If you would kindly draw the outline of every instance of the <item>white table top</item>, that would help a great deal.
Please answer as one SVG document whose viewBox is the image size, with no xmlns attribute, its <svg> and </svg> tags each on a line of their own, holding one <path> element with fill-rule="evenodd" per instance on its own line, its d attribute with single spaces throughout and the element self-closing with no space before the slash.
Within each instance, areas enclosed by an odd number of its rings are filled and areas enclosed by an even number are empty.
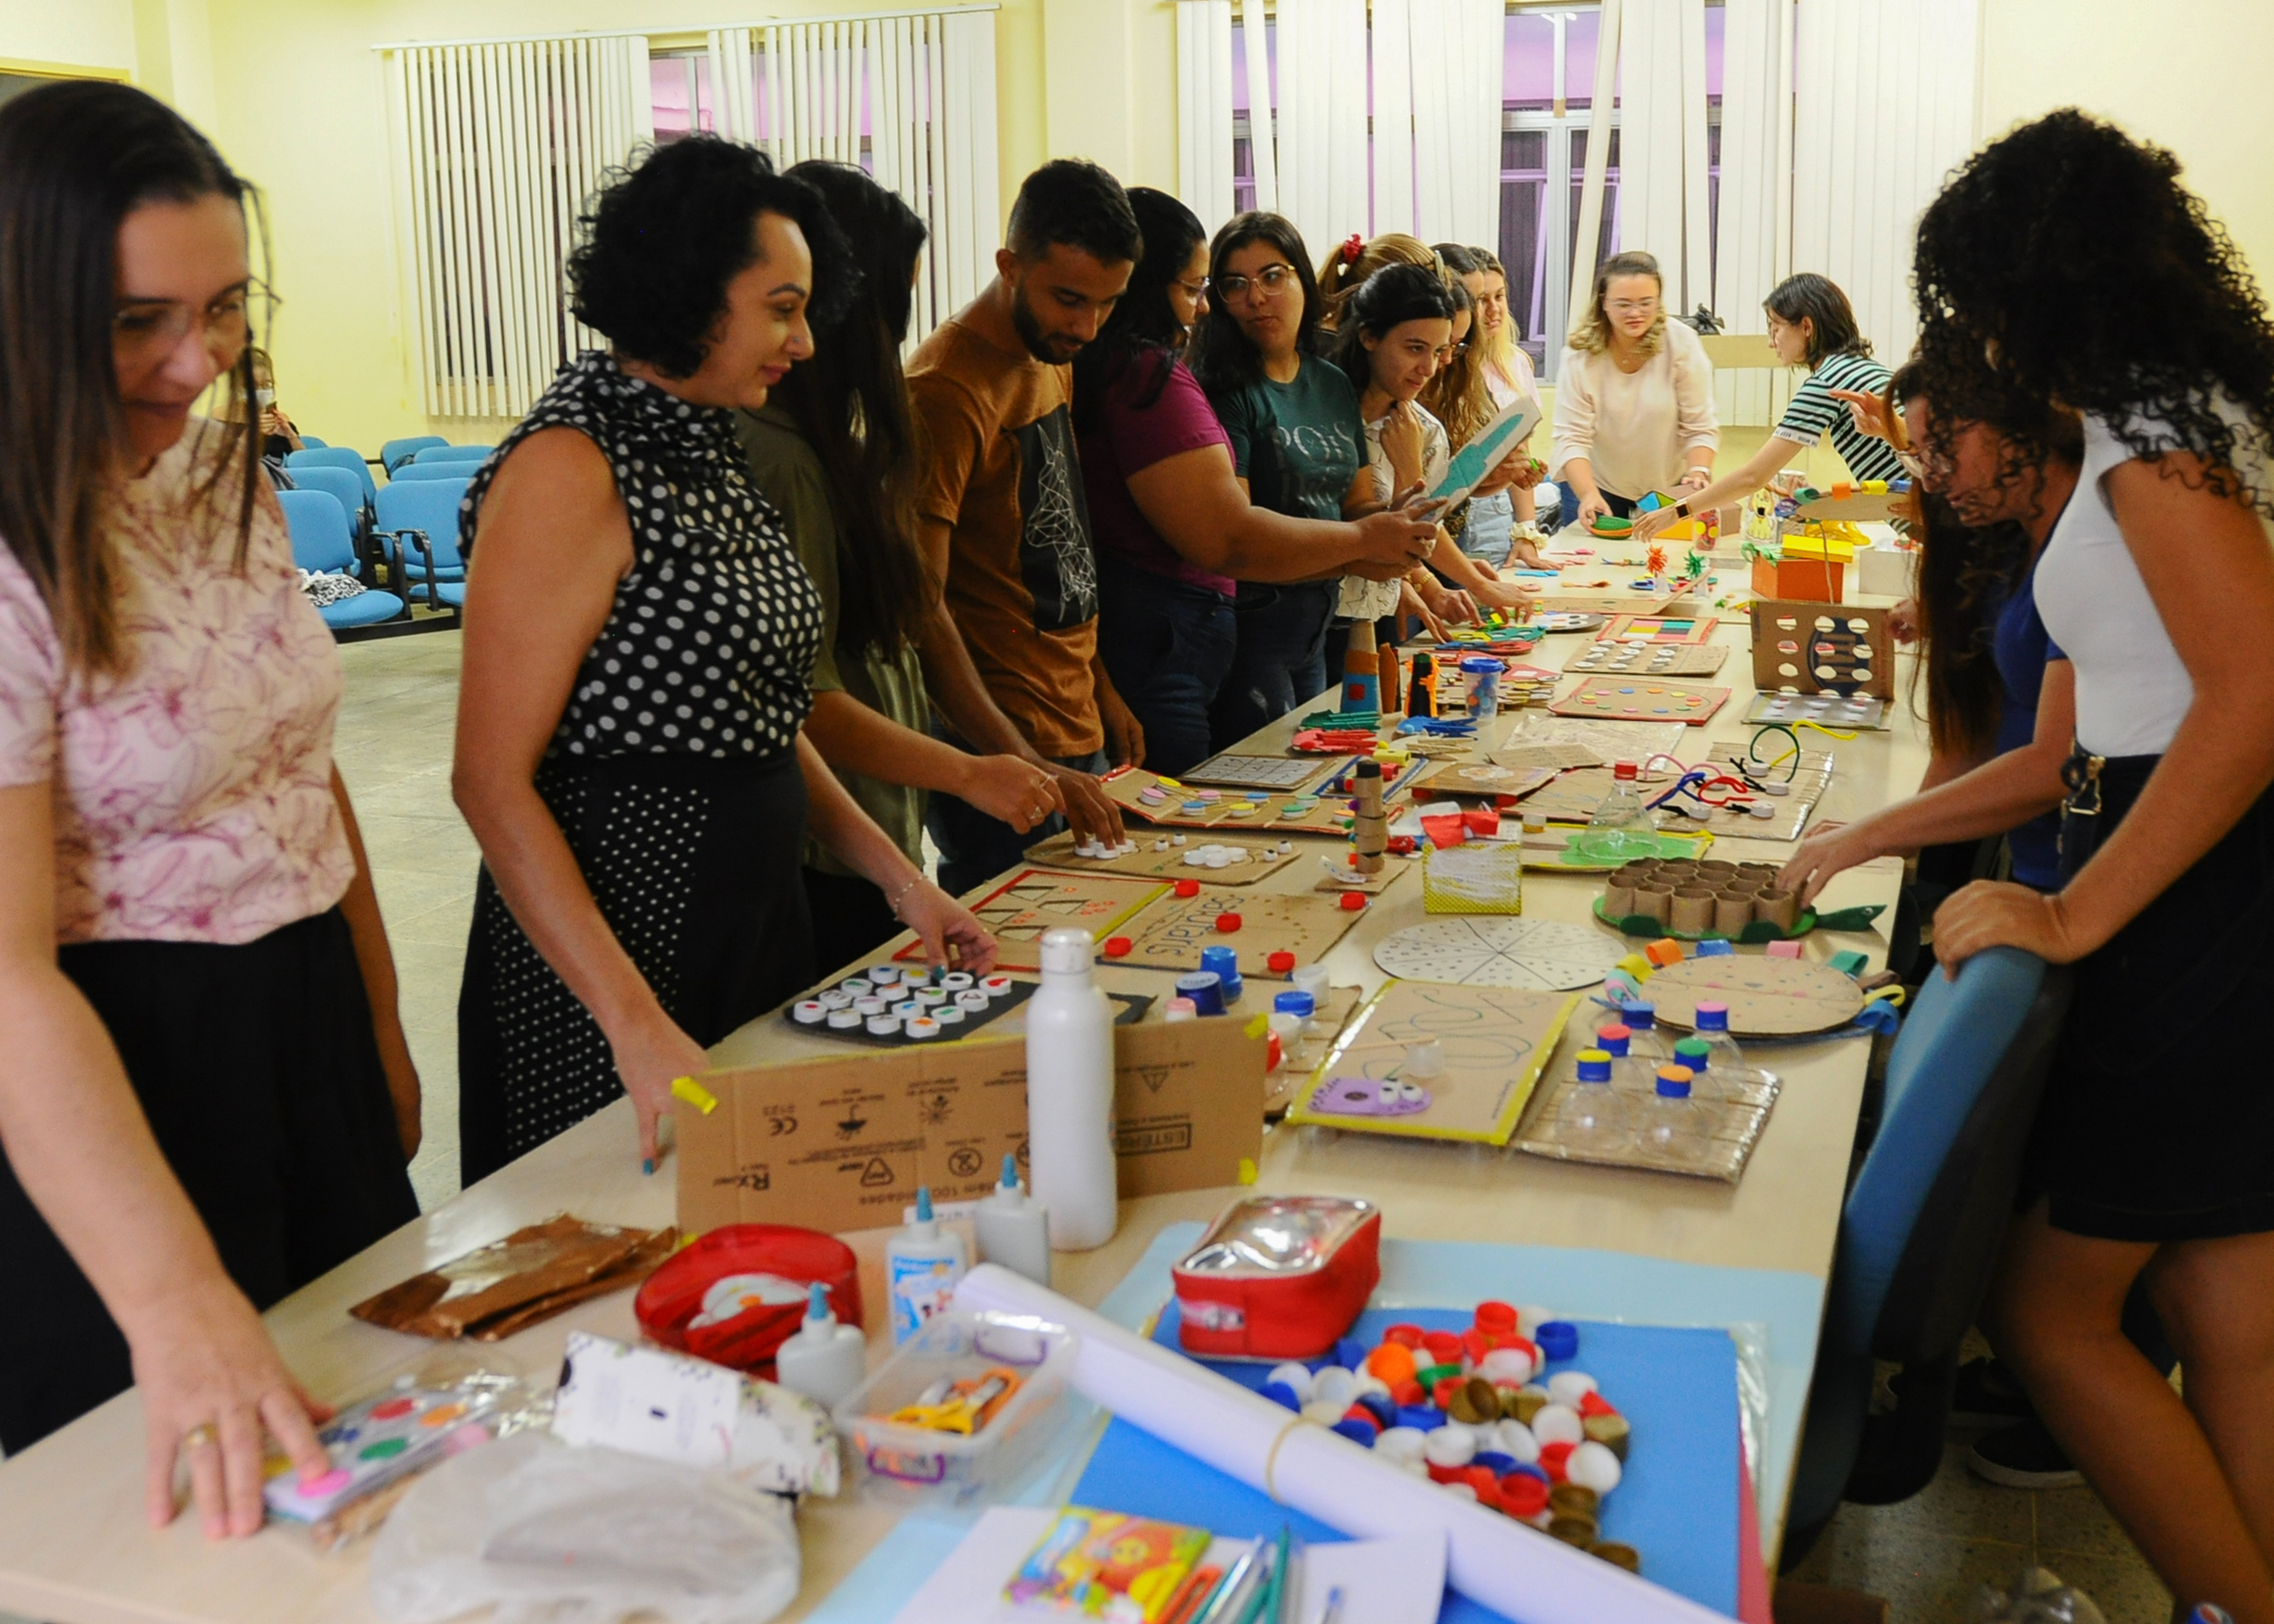
<svg viewBox="0 0 2274 1624">
<path fill-rule="evenodd" d="M 1388 1234 L 1410 1239 L 1500 1241 L 1625 1251 L 1683 1261 L 1828 1274 L 1870 1046 L 1850 1040 L 1779 1049 L 1784 1089 L 1739 1185 L 1550 1162 L 1474 1147 L 1283 1128 L 1268 1135 L 1259 1187 L 1362 1196 L 1382 1207 Z M 0 1468 L 0 1609 L 70 1624 L 367 1620 L 365 1545 L 323 1556 L 290 1529 L 272 1528 L 246 1541 L 209 1545 L 185 1516 L 162 1532 L 146 1528 L 140 1506 L 143 1443 L 139 1394 L 128 1392 Z M 670 1170 L 643 1179 L 628 1104 L 620 1101 L 293 1295 L 267 1317 L 289 1361 L 313 1393 L 349 1398 L 418 1358 L 431 1345 L 352 1320 L 345 1308 L 383 1287 L 554 1213 L 652 1228 L 674 1219 Z M 1809 748 L 1830 748 L 1838 764 L 1819 817 L 1847 818 L 1915 791 L 1927 758 L 1923 732 L 1900 704 L 1893 729 L 1841 742 L 1808 733 Z M 1164 1223 L 1212 1216 L 1233 1192 L 1218 1189 L 1123 1203 L 1120 1234 L 1104 1249 L 1056 1259 L 1058 1289 L 1093 1305 L 1118 1281 Z M 802 1511 L 807 1581 L 790 1618 L 803 1617 L 892 1527 L 896 1513 L 852 1499 Z M 1371 907 L 1327 960 L 1337 984 L 1380 985 L 1370 950 L 1386 934 L 1424 919 L 1418 874 L 1406 874 Z M 589 1303 L 501 1344 L 502 1353 L 533 1375 L 552 1370 L 569 1328 L 634 1336 L 629 1292 Z M 1825 905 L 1888 904 L 1877 933 L 1804 938 L 1810 957 L 1862 948 L 1881 964 L 1901 868 L 1886 859 L 1837 878 Z M 1748 621 L 1740 613 L 1713 634 L 1732 654 L 1715 681 L 1736 691 L 1683 755 L 1751 734 L 1742 719 L 1751 699 Z M 765 1017 L 730 1036 L 712 1052 L 722 1066 L 844 1051 Z M 1585 923 L 1599 879 L 1526 872 L 1525 916 Z M 882 1303 L 882 1230 L 848 1237 L 864 1261 L 863 1300 Z M 1162 973 L 1106 966 L 1099 974 L 1106 987 L 1163 994 Z M 1258 883 L 1265 890 L 1309 890 L 1319 871 L 1306 861 Z M 1777 859 L 1787 845 L 1722 839 L 1717 855 Z M 1548 637 L 1532 663 L 1559 666 L 1579 639 Z M 1720 592 L 1744 598 L 1742 565 L 1723 568 Z M 1291 718 L 1254 736 L 1254 748 L 1280 748 Z M 1573 581 L 1632 573 L 1598 567 L 1566 572 Z"/>
</svg>

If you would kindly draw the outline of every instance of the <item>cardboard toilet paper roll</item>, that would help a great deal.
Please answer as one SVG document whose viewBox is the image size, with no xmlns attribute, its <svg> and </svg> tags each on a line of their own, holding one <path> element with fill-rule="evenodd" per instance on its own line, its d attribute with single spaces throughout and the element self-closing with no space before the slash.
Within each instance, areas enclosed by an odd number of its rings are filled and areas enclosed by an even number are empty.
<svg viewBox="0 0 2274 1624">
<path fill-rule="evenodd" d="M 1713 929 L 1721 933 L 1735 936 L 1751 922 L 1755 906 L 1750 894 L 1724 891 L 1717 898 L 1714 908 Z"/>
<path fill-rule="evenodd" d="M 1662 924 L 1669 920 L 1674 898 L 1673 886 L 1663 881 L 1654 880 L 1635 888 L 1632 913 L 1645 915 Z"/>
<path fill-rule="evenodd" d="M 1635 896 L 1633 885 L 1615 873 L 1606 884 L 1604 895 L 1605 902 L 1604 912 L 1611 920 L 1623 919 L 1635 912 Z"/>
<path fill-rule="evenodd" d="M 1711 928 L 1715 914 L 1715 896 L 1711 889 L 1704 885 L 1690 884 L 1677 889 L 1673 894 L 1670 918 L 1671 926 L 1675 930 L 1693 934 L 1701 933 Z"/>
<path fill-rule="evenodd" d="M 1798 898 L 1796 893 L 1786 890 L 1773 889 L 1762 891 L 1756 896 L 1755 904 L 1758 917 L 1773 922 L 1781 929 L 1790 931 L 1796 924 L 1799 910 Z"/>
</svg>

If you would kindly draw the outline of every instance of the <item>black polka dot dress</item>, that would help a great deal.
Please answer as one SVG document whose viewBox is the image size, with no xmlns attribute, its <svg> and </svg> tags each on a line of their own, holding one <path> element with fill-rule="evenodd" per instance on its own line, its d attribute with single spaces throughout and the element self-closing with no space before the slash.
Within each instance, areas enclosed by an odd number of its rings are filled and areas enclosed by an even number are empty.
<svg viewBox="0 0 2274 1624">
<path fill-rule="evenodd" d="M 667 1011 L 696 1041 L 709 1045 L 806 984 L 813 972 L 811 926 L 798 872 L 807 808 L 794 744 L 810 704 L 809 676 L 821 643 L 822 603 L 777 515 L 750 481 L 730 412 L 692 406 L 623 372 L 608 355 L 589 351 L 568 366 L 471 482 L 460 521 L 469 552 L 478 545 L 478 509 L 497 467 L 523 436 L 562 425 L 587 434 L 608 459 L 629 521 L 636 555 L 610 614 L 580 668 L 535 784 L 571 846 L 601 913 Z M 485 866 L 479 877 L 459 1009 L 461 1169 L 469 1184 L 621 1096 L 622 1088 L 603 1033 L 521 929 Z"/>
</svg>

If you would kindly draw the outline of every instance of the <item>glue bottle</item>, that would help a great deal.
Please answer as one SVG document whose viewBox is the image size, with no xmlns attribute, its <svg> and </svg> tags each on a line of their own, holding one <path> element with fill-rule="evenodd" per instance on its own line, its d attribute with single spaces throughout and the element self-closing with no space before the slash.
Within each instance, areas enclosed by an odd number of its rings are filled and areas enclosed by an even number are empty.
<svg viewBox="0 0 2274 1624">
<path fill-rule="evenodd" d="M 1046 1210 L 1020 1188 L 1014 1154 L 1005 1154 L 1000 1180 L 995 1191 L 979 1203 L 975 1211 L 975 1229 L 981 1260 L 1004 1267 L 1046 1288 L 1050 1282 L 1050 1257 Z"/>
<path fill-rule="evenodd" d="M 961 1235 L 942 1230 L 935 1218 L 930 1187 L 921 1187 L 916 1193 L 915 1221 L 886 1243 L 885 1260 L 892 1336 L 896 1344 L 907 1341 L 932 1317 L 945 1311 L 953 1290 L 970 1267 L 966 1244 Z"/>
<path fill-rule="evenodd" d="M 831 1310 L 825 1287 L 817 1282 L 811 1284 L 807 1313 L 800 1329 L 781 1344 L 776 1354 L 777 1384 L 833 1409 L 860 1385 L 865 1374 L 865 1339 L 859 1327 L 838 1322 Z"/>
<path fill-rule="evenodd" d="M 1048 1212 L 1050 1240 L 1060 1251 L 1096 1249 L 1112 1238 L 1118 1226 L 1117 1166 L 1111 1134 L 1115 1069 L 1111 1004 L 1092 981 L 1093 939 L 1086 929 L 1062 928 L 1046 932 L 1041 941 L 1043 983 L 1027 1004 L 1028 1104 L 1032 1193 Z"/>
</svg>

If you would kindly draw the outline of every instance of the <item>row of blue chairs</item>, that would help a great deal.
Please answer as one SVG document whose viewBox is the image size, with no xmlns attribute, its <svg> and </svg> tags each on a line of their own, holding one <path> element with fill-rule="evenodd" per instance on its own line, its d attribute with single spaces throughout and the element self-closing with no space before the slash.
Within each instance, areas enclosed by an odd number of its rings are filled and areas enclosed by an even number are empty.
<svg viewBox="0 0 2274 1624">
<path fill-rule="evenodd" d="M 456 506 L 472 473 L 495 447 L 486 445 L 450 445 L 436 435 L 388 441 L 378 462 L 389 476 L 384 487 L 373 477 L 370 462 L 350 447 L 331 446 L 305 435 L 302 448 L 286 456 L 285 467 L 295 486 L 330 496 L 346 514 L 352 573 L 368 588 L 380 585 L 382 571 L 397 595 L 423 599 L 437 609 L 457 607 L 451 594 L 463 592 L 463 567 L 456 553 Z M 397 485 L 447 490 L 447 505 L 442 497 L 388 496 Z M 414 582 L 403 574 L 406 562 L 419 578 Z"/>
<path fill-rule="evenodd" d="M 365 581 L 366 592 L 320 608 L 335 634 L 359 632 L 369 627 L 410 622 L 414 603 L 456 617 L 464 599 L 465 562 L 458 546 L 458 511 L 469 476 L 452 479 L 405 480 L 379 489 L 359 551 L 351 500 L 335 490 L 306 487 L 278 492 L 291 534 L 296 562 L 304 570 L 346 573 Z M 386 590 L 380 590 L 376 565 L 384 565 Z"/>
</svg>

